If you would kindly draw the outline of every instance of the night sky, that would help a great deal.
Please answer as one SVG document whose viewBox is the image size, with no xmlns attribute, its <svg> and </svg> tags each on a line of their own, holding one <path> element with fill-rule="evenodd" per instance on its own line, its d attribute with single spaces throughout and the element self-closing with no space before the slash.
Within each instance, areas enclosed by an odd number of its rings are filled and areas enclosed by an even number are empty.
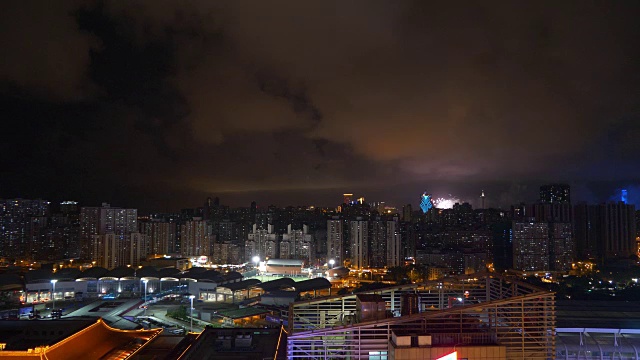
<svg viewBox="0 0 640 360">
<path fill-rule="evenodd" d="M 3 122 L 0 140 L 0 198 L 22 197 L 80 201 L 91 206 L 106 200 L 114 205 L 162 211 L 202 205 L 206 196 L 219 196 L 224 204 L 246 207 L 252 199 L 261 204 L 337 206 L 344 191 L 397 205 L 411 202 L 417 207 L 420 194 L 426 190 L 438 197 L 451 195 L 475 204 L 482 189 L 487 193 L 487 206 L 502 206 L 535 199 L 539 184 L 550 182 L 570 182 L 574 200 L 605 201 L 623 186 L 640 206 L 640 1 L 469 1 L 433 3 L 428 1 L 110 1 L 100 2 L 8 0 L 0 3 L 0 100 Z"/>
</svg>

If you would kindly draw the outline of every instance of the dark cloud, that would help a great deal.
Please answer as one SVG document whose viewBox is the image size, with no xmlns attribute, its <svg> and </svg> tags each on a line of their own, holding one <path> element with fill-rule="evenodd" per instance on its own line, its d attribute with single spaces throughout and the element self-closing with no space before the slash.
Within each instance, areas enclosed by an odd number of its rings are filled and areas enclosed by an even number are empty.
<svg viewBox="0 0 640 360">
<path fill-rule="evenodd" d="M 473 201 L 481 187 L 489 188 L 496 203 L 505 204 L 520 196 L 529 198 L 538 181 L 565 181 L 580 184 L 581 193 L 590 194 L 588 181 L 632 183 L 640 178 L 638 160 L 640 76 L 637 63 L 640 45 L 636 20 L 640 12 L 636 2 L 500 2 L 431 3 L 420 1 L 268 1 L 138 1 L 60 2 L 50 6 L 33 2 L 5 4 L 0 15 L 0 42 L 4 53 L 0 63 L 0 90 L 17 134 L 31 134 L 25 142 L 3 133 L 3 160 L 13 167 L 2 176 L 9 195 L 74 196 L 75 190 L 92 199 L 104 196 L 154 198 L 163 205 L 166 193 L 191 198 L 219 192 L 237 200 L 262 194 L 315 194 L 356 189 L 400 202 L 412 200 L 409 192 L 421 193 L 427 186 Z M 171 206 L 182 204 L 176 197 Z"/>
<path fill-rule="evenodd" d="M 8 82 L 29 90 L 33 94 L 39 97 L 67 101 L 77 101 L 87 98 L 94 90 L 86 77 L 90 61 L 90 50 L 101 46 L 98 39 L 78 30 L 76 19 L 73 14 L 78 5 L 76 1 L 62 1 L 45 3 L 33 1 L 4 2 L 0 10 L 0 47 L 3 53 L 0 59 L 0 81 Z"/>
</svg>

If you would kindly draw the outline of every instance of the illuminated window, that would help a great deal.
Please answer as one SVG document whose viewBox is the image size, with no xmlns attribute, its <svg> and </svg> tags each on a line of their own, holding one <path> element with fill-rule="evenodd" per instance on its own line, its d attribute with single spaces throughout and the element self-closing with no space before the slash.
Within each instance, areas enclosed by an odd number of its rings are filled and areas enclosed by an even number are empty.
<svg viewBox="0 0 640 360">
<path fill-rule="evenodd" d="M 387 351 L 370 351 L 369 354 L 369 360 L 387 360 Z"/>
</svg>

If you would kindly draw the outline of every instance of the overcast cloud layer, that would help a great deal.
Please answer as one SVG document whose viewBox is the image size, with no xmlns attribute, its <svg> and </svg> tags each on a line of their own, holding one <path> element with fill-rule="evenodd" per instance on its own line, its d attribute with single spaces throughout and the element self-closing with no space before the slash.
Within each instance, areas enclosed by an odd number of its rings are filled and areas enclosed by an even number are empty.
<svg viewBox="0 0 640 360">
<path fill-rule="evenodd" d="M 535 193 L 536 185 L 545 181 L 571 181 L 582 200 L 607 198 L 616 187 L 636 184 L 640 176 L 640 132 L 639 5 L 635 2 L 486 2 L 432 3 L 417 1 L 203 1 L 16 2 L 0 4 L 0 100 L 9 117 L 1 138 L 3 198 L 13 196 L 109 200 L 175 208 L 213 193 L 238 204 L 254 199 L 284 204 L 312 202 L 330 206 L 340 200 L 326 196 L 346 190 L 374 195 L 374 200 L 409 202 L 426 188 L 472 200 L 482 187 L 492 189 L 492 205 L 504 205 Z"/>
</svg>

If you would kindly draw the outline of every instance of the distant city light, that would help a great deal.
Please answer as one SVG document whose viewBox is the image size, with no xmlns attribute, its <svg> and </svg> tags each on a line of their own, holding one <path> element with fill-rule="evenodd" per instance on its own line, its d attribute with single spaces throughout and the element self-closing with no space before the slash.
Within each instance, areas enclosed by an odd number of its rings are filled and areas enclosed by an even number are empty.
<svg viewBox="0 0 640 360">
<path fill-rule="evenodd" d="M 427 213 L 433 206 L 433 204 L 431 200 L 431 195 L 424 192 L 421 198 L 421 200 L 420 207 L 423 212 L 423 213 Z"/>
<path fill-rule="evenodd" d="M 453 208 L 454 204 L 462 202 L 459 199 L 455 197 L 450 197 L 452 198 L 438 198 L 434 200 L 433 199 L 434 206 L 435 208 L 442 209 L 449 209 Z"/>
</svg>

